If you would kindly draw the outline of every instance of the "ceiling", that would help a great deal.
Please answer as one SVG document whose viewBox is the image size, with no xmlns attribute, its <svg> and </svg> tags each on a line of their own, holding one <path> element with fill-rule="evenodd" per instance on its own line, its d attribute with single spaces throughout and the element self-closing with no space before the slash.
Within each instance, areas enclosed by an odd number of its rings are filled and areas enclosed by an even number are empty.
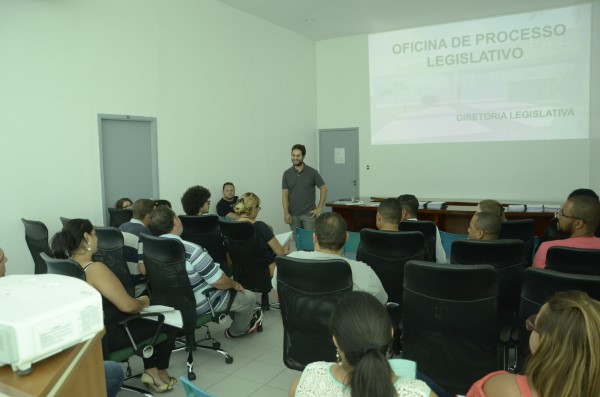
<svg viewBox="0 0 600 397">
<path fill-rule="evenodd" d="M 485 17 L 510 14 L 591 2 L 584 0 L 423 0 L 418 1 L 400 0 L 218 0 L 221 2 L 317 41 L 346 36 L 387 31 Z"/>
</svg>

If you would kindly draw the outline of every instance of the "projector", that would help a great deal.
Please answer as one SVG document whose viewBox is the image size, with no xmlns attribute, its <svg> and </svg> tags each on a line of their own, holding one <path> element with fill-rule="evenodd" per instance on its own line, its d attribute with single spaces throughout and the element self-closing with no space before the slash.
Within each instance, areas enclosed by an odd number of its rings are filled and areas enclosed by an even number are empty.
<svg viewBox="0 0 600 397">
<path fill-rule="evenodd" d="M 38 275 L 10 275 L 0 279 L 0 365 L 11 364 L 12 370 L 21 375 L 30 374 L 32 363 L 40 361 L 65 349 L 94 337 L 103 327 L 102 299 L 100 293 L 84 281 L 76 278 L 52 274 L 42 274 Z"/>
</svg>

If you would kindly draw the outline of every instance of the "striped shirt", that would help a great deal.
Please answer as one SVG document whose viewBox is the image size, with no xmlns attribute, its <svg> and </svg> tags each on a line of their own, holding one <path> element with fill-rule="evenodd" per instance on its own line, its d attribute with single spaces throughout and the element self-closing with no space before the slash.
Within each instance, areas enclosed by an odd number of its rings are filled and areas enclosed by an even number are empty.
<svg viewBox="0 0 600 397">
<path fill-rule="evenodd" d="M 210 308 L 207 300 L 203 293 L 207 289 L 212 288 L 212 284 L 219 280 L 223 274 L 219 264 L 215 263 L 212 258 L 205 249 L 198 245 L 182 239 L 178 236 L 173 234 L 164 234 L 159 237 L 179 239 L 183 244 L 186 252 L 186 269 L 189 280 L 193 290 L 196 302 L 196 314 L 203 314 L 209 312 Z M 218 309 L 221 303 L 227 300 L 229 292 L 225 290 L 216 290 L 210 295 L 213 308 Z"/>
</svg>

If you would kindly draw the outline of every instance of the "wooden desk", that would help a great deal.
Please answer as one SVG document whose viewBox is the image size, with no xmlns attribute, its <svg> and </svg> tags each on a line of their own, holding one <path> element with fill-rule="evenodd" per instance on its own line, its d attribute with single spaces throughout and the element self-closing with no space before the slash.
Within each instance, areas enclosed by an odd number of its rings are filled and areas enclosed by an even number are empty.
<svg viewBox="0 0 600 397">
<path fill-rule="evenodd" d="M 448 208 L 443 210 L 425 209 L 418 209 L 418 220 L 427 220 L 435 222 L 439 229 L 450 233 L 461 234 L 466 234 L 471 218 L 475 212 L 477 203 L 455 202 L 449 202 Z M 377 207 L 366 205 L 355 205 L 335 204 L 330 202 L 326 204 L 333 211 L 339 213 L 347 222 L 349 231 L 359 231 L 364 228 L 369 228 L 376 229 L 375 219 L 376 215 Z M 533 219 L 535 223 L 535 235 L 541 236 L 548 225 L 550 220 L 554 217 L 554 213 L 544 212 L 506 212 L 506 218 L 509 220 L 524 219 Z M 370 198 L 360 198 L 365 204 L 371 202 Z"/>
<path fill-rule="evenodd" d="M 13 372 L 9 364 L 0 368 L 0 396 L 5 395 L 13 397 L 36 397 L 40 396 L 65 397 L 83 396 L 90 397 L 107 397 L 101 342 L 104 330 L 93 338 L 70 348 L 32 365 L 32 374 L 20 376 Z"/>
</svg>

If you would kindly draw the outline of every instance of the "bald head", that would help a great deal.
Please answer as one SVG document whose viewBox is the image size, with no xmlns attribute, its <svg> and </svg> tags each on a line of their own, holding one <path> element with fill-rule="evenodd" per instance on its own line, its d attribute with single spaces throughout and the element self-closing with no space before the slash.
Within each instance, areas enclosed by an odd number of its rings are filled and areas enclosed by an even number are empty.
<svg viewBox="0 0 600 397">
<path fill-rule="evenodd" d="M 476 212 L 472 218 L 468 230 L 468 238 L 471 240 L 495 240 L 499 238 L 501 219 L 498 215 L 490 212 Z"/>
</svg>

